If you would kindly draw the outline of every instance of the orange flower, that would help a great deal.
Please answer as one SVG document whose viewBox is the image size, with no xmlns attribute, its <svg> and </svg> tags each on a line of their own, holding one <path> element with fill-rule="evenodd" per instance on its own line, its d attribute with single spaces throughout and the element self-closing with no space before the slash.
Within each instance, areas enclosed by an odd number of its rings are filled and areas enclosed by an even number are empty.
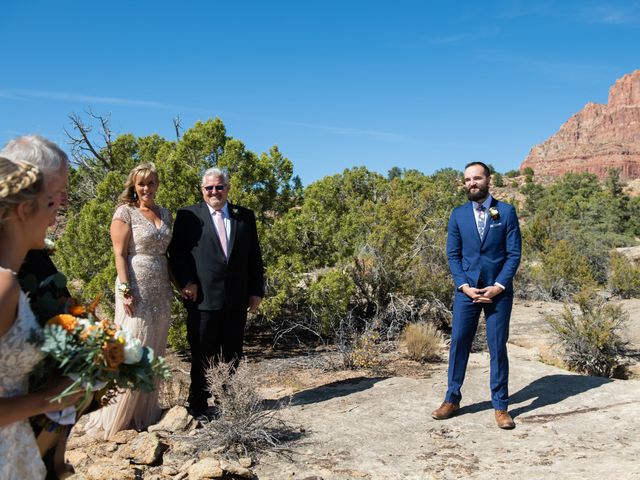
<svg viewBox="0 0 640 480">
<path fill-rule="evenodd" d="M 117 329 L 115 325 L 110 321 L 107 319 L 103 319 L 105 320 L 100 321 L 100 326 L 106 333 L 109 337 L 113 337 L 115 334 Z"/>
<path fill-rule="evenodd" d="M 95 315 L 95 311 L 101 299 L 101 294 L 98 294 L 95 298 L 93 302 L 88 306 L 86 310 L 90 313 Z"/>
<path fill-rule="evenodd" d="M 102 349 L 103 356 L 108 367 L 114 369 L 115 369 L 124 362 L 124 345 L 117 341 L 110 341 L 104 345 Z"/>
<path fill-rule="evenodd" d="M 73 315 L 67 314 L 60 314 L 53 317 L 47 321 L 47 325 L 59 325 L 68 332 L 73 332 L 77 325 L 77 319 Z"/>
<path fill-rule="evenodd" d="M 75 305 L 68 308 L 69 315 L 70 314 L 74 316 L 79 316 L 85 313 L 85 310 L 83 306 L 79 305 Z"/>
<path fill-rule="evenodd" d="M 94 332 L 98 330 L 98 326 L 94 325 L 87 325 L 80 335 L 80 339 L 84 341 L 85 340 Z"/>
<path fill-rule="evenodd" d="M 69 298 L 67 301 L 66 309 L 68 313 L 74 316 L 82 316 L 86 311 L 85 309 L 76 298 Z"/>
</svg>

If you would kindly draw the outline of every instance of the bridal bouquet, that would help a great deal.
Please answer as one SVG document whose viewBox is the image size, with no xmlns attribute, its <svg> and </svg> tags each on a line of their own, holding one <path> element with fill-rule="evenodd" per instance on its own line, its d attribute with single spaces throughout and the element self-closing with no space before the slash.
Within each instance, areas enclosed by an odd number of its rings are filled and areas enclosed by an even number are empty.
<svg viewBox="0 0 640 480">
<path fill-rule="evenodd" d="M 97 300 L 87 308 L 74 304 L 67 307 L 67 313 L 57 314 L 47 321 L 41 333 L 33 340 L 39 343 L 46 357 L 37 368 L 40 377 L 48 375 L 52 366 L 63 375 L 70 377 L 74 381 L 71 385 L 52 400 L 57 400 L 70 394 L 85 390 L 87 399 L 96 390 L 102 390 L 107 398 L 112 396 L 120 389 L 140 390 L 146 392 L 153 391 L 157 380 L 169 378 L 169 369 L 163 357 L 155 356 L 152 349 L 142 345 L 140 341 L 128 332 L 120 329 L 110 321 L 98 319 L 95 313 Z"/>
</svg>

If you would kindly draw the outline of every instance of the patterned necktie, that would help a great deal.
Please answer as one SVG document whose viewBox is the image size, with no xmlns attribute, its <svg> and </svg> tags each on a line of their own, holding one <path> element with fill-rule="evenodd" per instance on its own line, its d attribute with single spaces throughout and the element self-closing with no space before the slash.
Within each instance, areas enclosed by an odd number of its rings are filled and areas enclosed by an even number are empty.
<svg viewBox="0 0 640 480">
<path fill-rule="evenodd" d="M 483 235 L 486 223 L 485 209 L 484 205 L 480 205 L 477 207 L 478 215 L 478 220 L 477 224 L 478 232 L 482 239 Z"/>
<path fill-rule="evenodd" d="M 223 216 L 222 211 L 216 210 L 213 214 L 217 232 L 224 255 L 227 257 L 227 238 L 225 225 Z"/>
</svg>

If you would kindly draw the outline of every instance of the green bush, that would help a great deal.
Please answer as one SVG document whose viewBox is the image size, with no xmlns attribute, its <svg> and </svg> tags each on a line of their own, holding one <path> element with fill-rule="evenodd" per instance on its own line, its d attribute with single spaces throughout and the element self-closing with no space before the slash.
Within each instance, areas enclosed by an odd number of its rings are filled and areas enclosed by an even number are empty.
<svg viewBox="0 0 640 480">
<path fill-rule="evenodd" d="M 333 270 L 321 276 L 310 284 L 306 291 L 306 296 L 308 315 L 314 319 L 314 323 L 318 326 L 318 331 L 324 336 L 328 336 L 334 329 L 337 323 L 341 318 L 345 317 L 348 311 L 350 300 L 354 290 L 354 286 L 353 282 L 349 276 L 341 271 Z"/>
<path fill-rule="evenodd" d="M 614 251 L 610 257 L 609 287 L 614 295 L 618 295 L 623 298 L 629 298 L 640 297 L 640 267 L 624 255 Z"/>
<path fill-rule="evenodd" d="M 503 175 L 498 172 L 496 172 L 492 174 L 492 184 L 497 187 L 502 187 L 504 186 L 504 182 Z"/>
<path fill-rule="evenodd" d="M 562 313 L 555 315 L 547 315 L 546 319 L 557 341 L 563 349 L 563 360 L 569 368 L 578 372 L 605 377 L 622 377 L 625 372 L 626 363 L 624 359 L 625 349 L 627 342 L 622 339 L 621 332 L 628 320 L 628 315 L 620 305 L 608 303 L 591 291 L 584 291 L 574 297 L 575 307 L 566 303 Z"/>
<path fill-rule="evenodd" d="M 530 275 L 531 281 L 537 284 L 551 299 L 564 300 L 586 287 L 594 287 L 596 283 L 587 258 L 579 251 L 577 246 L 565 240 L 560 240 L 552 245 L 541 257 L 540 263 L 532 265 Z"/>
<path fill-rule="evenodd" d="M 181 300 L 174 296 L 171 307 L 171 312 L 172 322 L 169 329 L 167 343 L 168 347 L 177 353 L 185 353 L 189 351 L 189 344 L 187 339 L 186 310 L 183 305 Z"/>
</svg>

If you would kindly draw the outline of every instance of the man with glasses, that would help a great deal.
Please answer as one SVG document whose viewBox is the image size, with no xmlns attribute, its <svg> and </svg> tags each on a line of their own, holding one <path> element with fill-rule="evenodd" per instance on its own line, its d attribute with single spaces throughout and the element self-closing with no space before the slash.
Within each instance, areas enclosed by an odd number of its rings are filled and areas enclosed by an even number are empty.
<svg viewBox="0 0 640 480">
<path fill-rule="evenodd" d="M 189 404 L 191 413 L 195 418 L 207 416 L 209 394 L 205 378 L 205 370 L 211 363 L 232 362 L 235 369 L 242 357 L 244 330 L 248 311 L 256 311 L 264 294 L 263 266 L 254 213 L 248 209 L 227 202 L 230 184 L 227 172 L 218 168 L 211 168 L 204 172 L 202 183 L 203 202 L 178 210 L 174 226 L 173 238 L 168 250 L 171 267 L 182 294 L 187 312 L 187 334 L 192 356 Z"/>
</svg>

